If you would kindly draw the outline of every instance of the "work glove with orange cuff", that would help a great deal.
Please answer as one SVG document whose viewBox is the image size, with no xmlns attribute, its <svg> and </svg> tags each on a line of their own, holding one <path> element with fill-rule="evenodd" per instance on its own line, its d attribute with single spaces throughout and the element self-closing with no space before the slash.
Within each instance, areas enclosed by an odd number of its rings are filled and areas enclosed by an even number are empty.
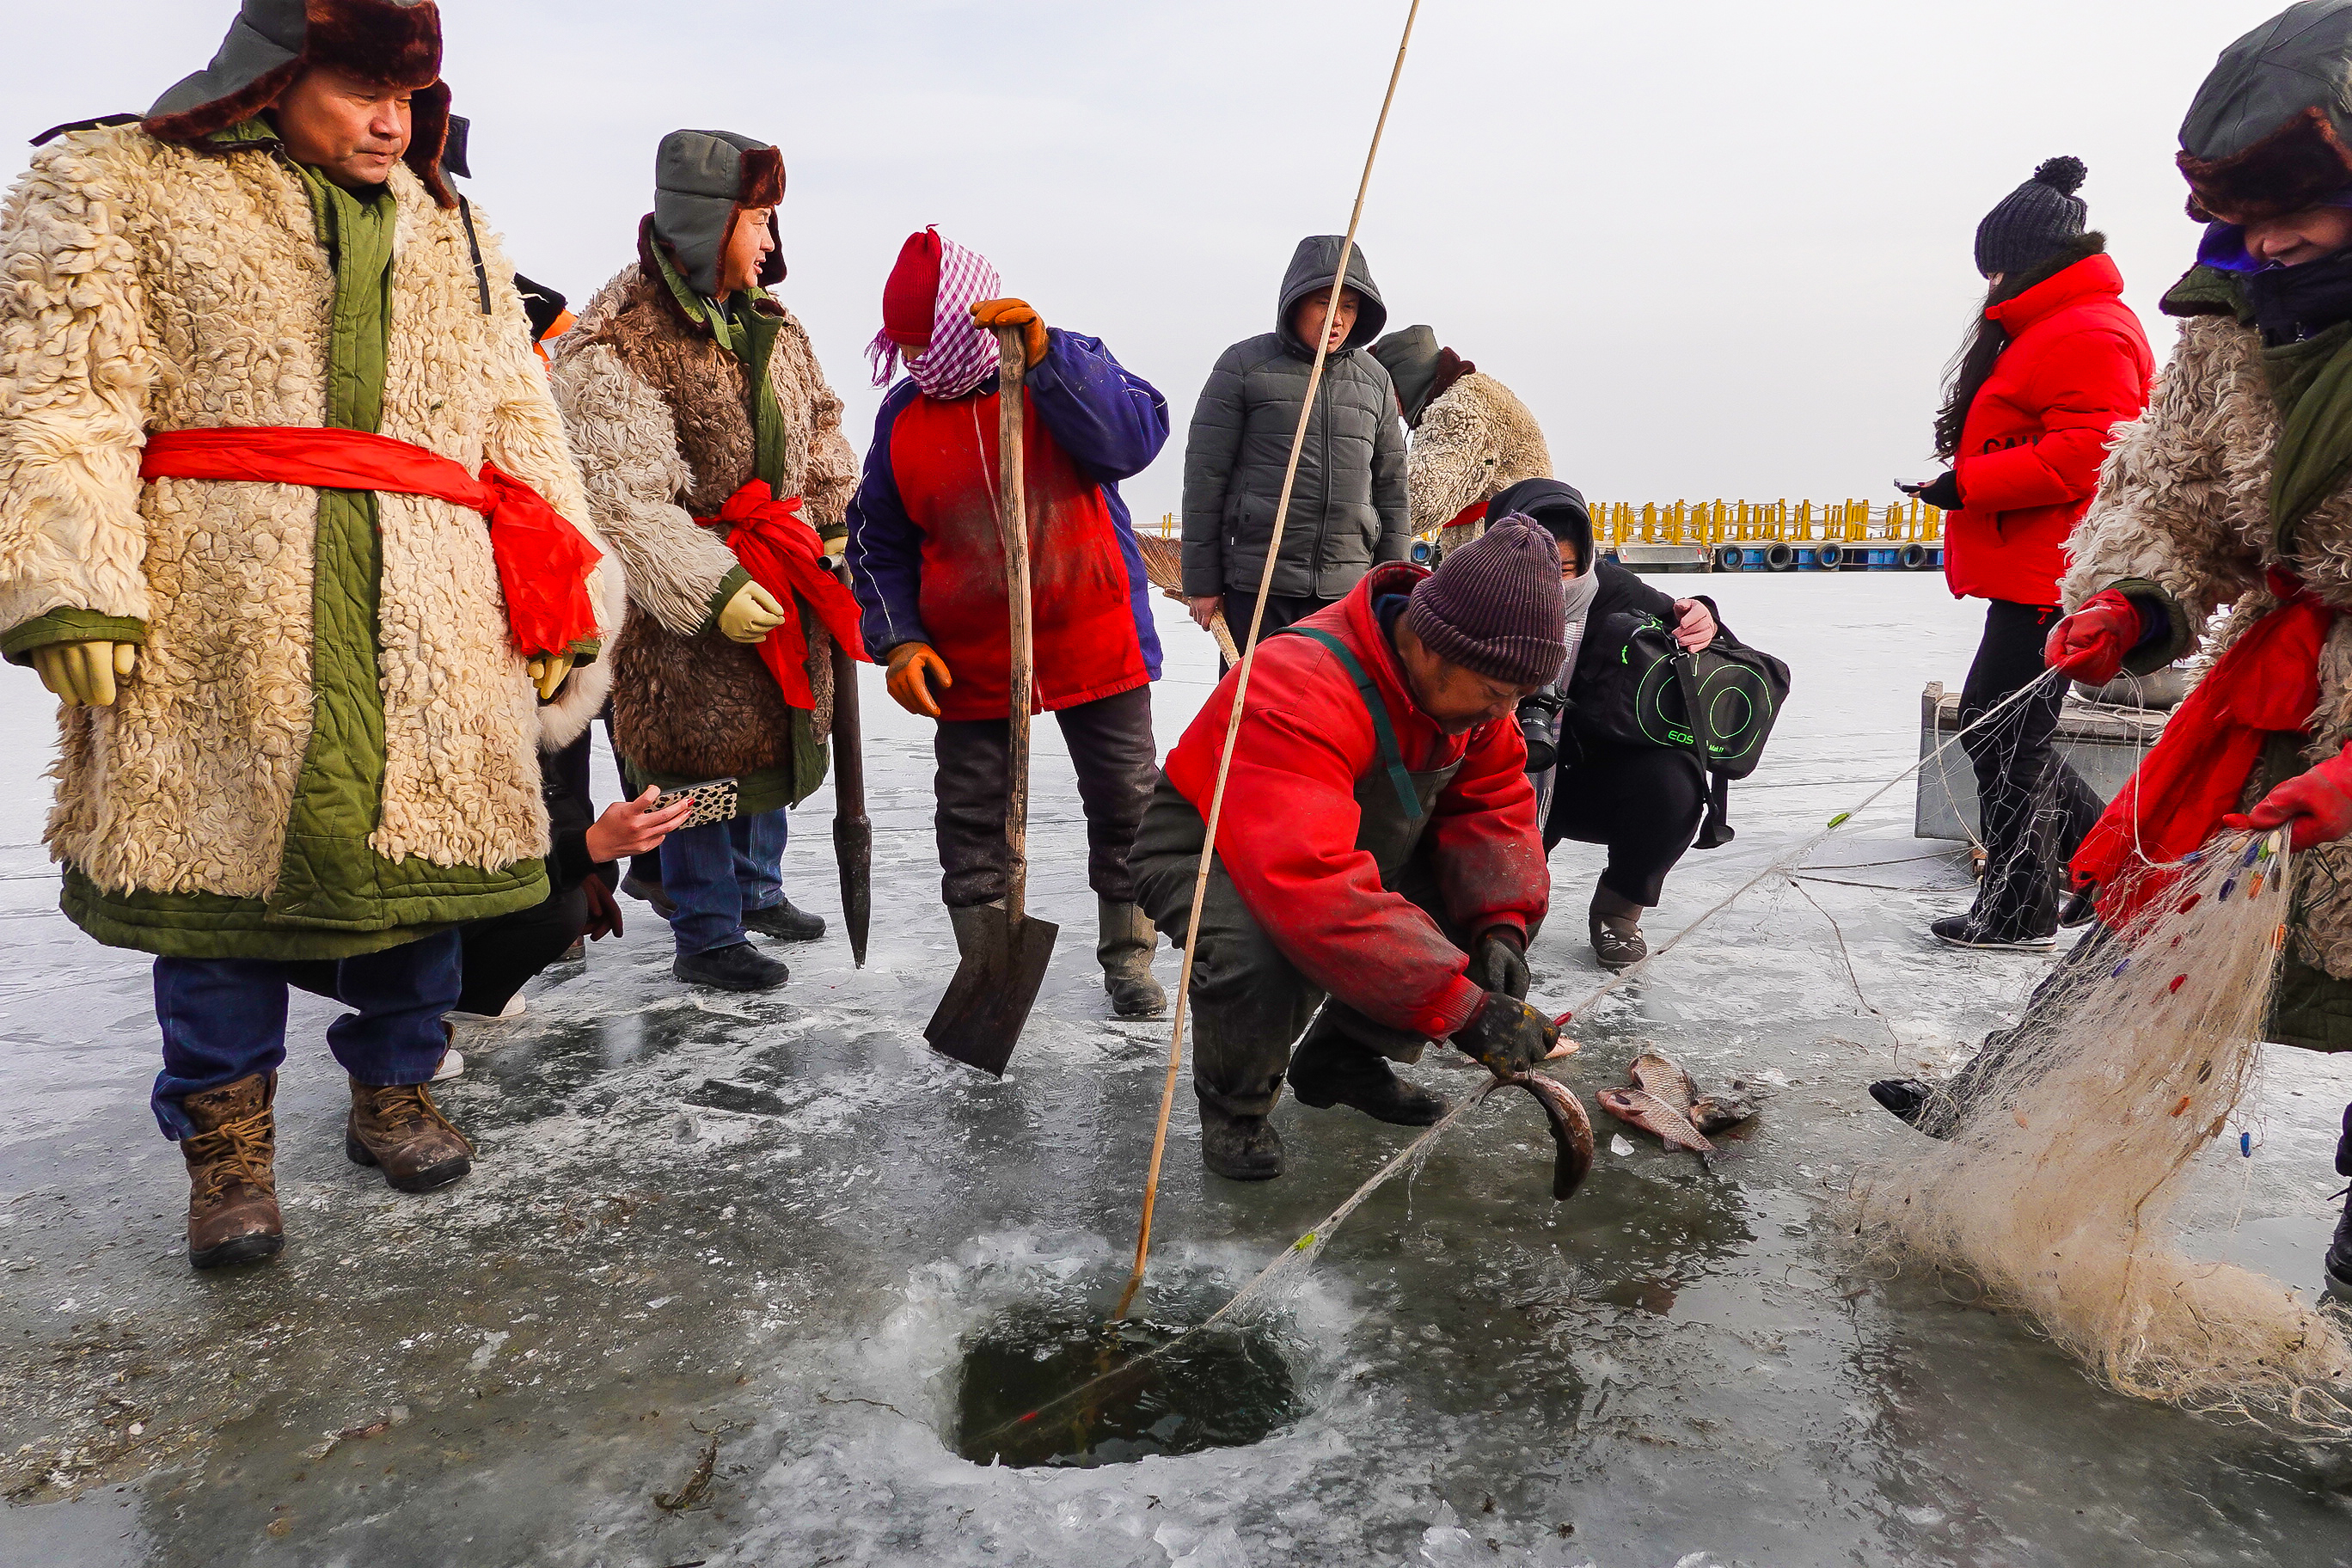
<svg viewBox="0 0 2352 1568">
<path fill-rule="evenodd" d="M 1450 1038 L 1453 1045 L 1486 1066 L 1498 1077 L 1506 1078 L 1526 1071 L 1546 1058 L 1559 1039 L 1559 1027 L 1542 1013 L 1502 991 L 1490 991 L 1477 1015 Z"/>
<path fill-rule="evenodd" d="M 942 711 L 929 689 L 928 679 L 934 676 L 942 688 L 952 686 L 952 678 L 945 662 L 929 644 L 910 641 L 896 645 L 887 654 L 887 688 L 892 699 L 910 713 L 938 719 Z"/>
<path fill-rule="evenodd" d="M 2352 746 L 2346 751 L 2282 783 L 2263 796 L 2249 813 L 2224 815 L 2221 825 L 2233 830 L 2265 830 L 2292 825 L 2289 849 L 2295 853 L 2352 836 Z"/>
<path fill-rule="evenodd" d="M 1025 366 L 1033 369 L 1043 363 L 1048 349 L 1047 328 L 1038 312 L 1024 300 L 1007 298 L 977 302 L 970 308 L 974 324 L 984 331 L 1003 327 L 1020 327 L 1023 331 Z"/>
<path fill-rule="evenodd" d="M 2122 593 L 2110 589 L 2099 592 L 2053 626 L 2044 646 L 2045 665 L 2087 685 L 2104 685 L 2119 675 L 2127 654 L 2147 636 L 2140 612 Z"/>
</svg>

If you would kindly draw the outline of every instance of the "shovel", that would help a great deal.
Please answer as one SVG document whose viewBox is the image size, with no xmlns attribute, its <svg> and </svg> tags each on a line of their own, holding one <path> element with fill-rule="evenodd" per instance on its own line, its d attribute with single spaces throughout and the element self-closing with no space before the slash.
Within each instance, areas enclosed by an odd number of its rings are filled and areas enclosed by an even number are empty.
<svg viewBox="0 0 2352 1568">
<path fill-rule="evenodd" d="M 991 919 L 974 935 L 925 1032 L 928 1042 L 942 1054 L 1001 1078 L 1036 998 L 1058 934 L 1058 926 L 1025 916 L 1026 832 L 1033 670 L 1032 613 L 1028 533 L 1023 473 L 1024 351 L 1020 328 L 999 328 L 1000 395 L 998 517 L 1010 613 L 1008 804 L 1006 825 L 1011 866 L 1001 921 Z"/>
<path fill-rule="evenodd" d="M 866 799 L 858 684 L 858 661 L 836 641 L 832 651 L 834 689 L 832 731 L 836 802 L 833 833 L 836 850 L 844 920 L 856 967 L 862 968 L 866 957 L 871 910 L 871 866 L 873 837 Z"/>
</svg>

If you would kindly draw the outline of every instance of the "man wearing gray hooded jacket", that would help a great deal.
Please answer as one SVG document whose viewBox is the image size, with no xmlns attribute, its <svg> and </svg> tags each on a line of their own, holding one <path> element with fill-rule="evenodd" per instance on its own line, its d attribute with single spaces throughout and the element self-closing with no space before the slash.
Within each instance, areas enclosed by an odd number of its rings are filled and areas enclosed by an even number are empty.
<svg viewBox="0 0 2352 1568">
<path fill-rule="evenodd" d="M 1308 237 L 1296 248 L 1281 287 L 1276 330 L 1233 345 L 1220 357 L 1201 394 L 1187 439 L 1183 489 L 1183 589 L 1195 619 L 1205 627 L 1221 603 L 1236 639 L 1244 637 L 1265 566 L 1277 503 L 1319 336 L 1328 344 L 1324 375 L 1307 429 L 1261 632 L 1269 633 L 1342 599 L 1375 563 L 1405 558 L 1411 539 L 1406 478 L 1407 443 L 1394 384 L 1368 347 L 1384 328 L 1388 314 L 1360 248 L 1351 252 L 1338 310 L 1328 309 L 1343 237 Z"/>
</svg>

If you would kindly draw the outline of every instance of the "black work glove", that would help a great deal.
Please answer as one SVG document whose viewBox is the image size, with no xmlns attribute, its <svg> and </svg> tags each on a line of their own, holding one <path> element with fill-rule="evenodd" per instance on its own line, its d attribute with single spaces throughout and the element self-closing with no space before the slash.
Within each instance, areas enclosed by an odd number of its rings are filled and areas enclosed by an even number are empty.
<svg viewBox="0 0 2352 1568">
<path fill-rule="evenodd" d="M 1501 992 L 1490 992 L 1475 1018 L 1452 1037 L 1452 1044 L 1486 1067 L 1498 1077 L 1508 1077 L 1526 1071 L 1545 1058 L 1559 1039 L 1559 1030 L 1548 1017 L 1520 1000 Z"/>
<path fill-rule="evenodd" d="M 1947 469 L 1927 486 L 1917 492 L 1917 499 L 1941 510 L 1955 510 L 1964 509 L 1955 469 Z"/>
<path fill-rule="evenodd" d="M 1507 926 L 1491 927 L 1475 941 L 1467 976 L 1486 991 L 1502 993 L 1523 1001 L 1529 987 L 1529 973 L 1525 956 L 1525 937 L 1520 931 Z"/>
</svg>

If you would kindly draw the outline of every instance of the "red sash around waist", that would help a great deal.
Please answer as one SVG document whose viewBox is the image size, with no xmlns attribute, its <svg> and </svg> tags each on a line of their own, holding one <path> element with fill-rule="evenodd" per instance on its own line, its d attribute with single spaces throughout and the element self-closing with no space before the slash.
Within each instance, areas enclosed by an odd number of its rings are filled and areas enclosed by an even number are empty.
<svg viewBox="0 0 2352 1568">
<path fill-rule="evenodd" d="M 514 645 L 525 656 L 593 652 L 600 637 L 596 611 L 586 583 L 601 553 L 536 491 L 486 461 L 478 479 L 453 460 L 404 441 L 361 431 L 331 427 L 264 426 L 187 429 L 157 433 L 148 438 L 141 470 L 142 479 L 172 479 L 281 484 L 428 496 L 479 512 L 486 518 Z"/>
<path fill-rule="evenodd" d="M 2099 913 L 2109 925 L 2117 927 L 2170 884 L 2164 871 L 2212 837 L 2224 815 L 2235 811 L 2270 732 L 2303 731 L 2308 724 L 2319 698 L 2318 658 L 2336 616 L 2294 574 L 2273 567 L 2268 582 L 2280 605 L 2253 623 L 2221 657 L 2169 719 L 2155 745 L 2079 847 L 2070 868 L 2076 885 L 2099 887 Z"/>
<path fill-rule="evenodd" d="M 813 528 L 798 516 L 802 497 L 777 499 L 765 480 L 752 479 L 730 497 L 717 517 L 696 519 L 703 527 L 730 527 L 726 542 L 751 578 L 791 612 L 758 645 L 759 655 L 793 708 L 813 709 L 814 694 L 806 674 L 807 637 L 793 599 L 795 594 L 809 605 L 835 640 L 857 660 L 870 662 L 862 646 L 856 600 L 825 564 L 822 542 Z"/>
</svg>

